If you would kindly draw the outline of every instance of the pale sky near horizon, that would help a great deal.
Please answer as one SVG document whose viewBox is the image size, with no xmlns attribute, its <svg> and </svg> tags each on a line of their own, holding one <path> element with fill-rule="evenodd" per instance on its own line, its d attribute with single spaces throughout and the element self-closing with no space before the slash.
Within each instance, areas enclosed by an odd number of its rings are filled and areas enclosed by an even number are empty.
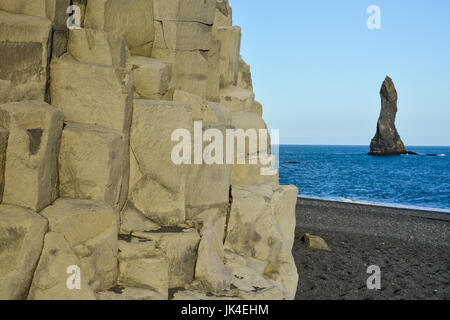
<svg viewBox="0 0 450 320">
<path fill-rule="evenodd" d="M 380 107 L 379 91 L 386 74 L 393 79 L 399 95 L 397 121 L 397 129 L 406 146 L 423 145 L 450 146 L 450 0 L 395 0 L 317 0 L 313 1 L 299 0 L 229 0 L 233 10 L 233 24 L 241 26 L 242 30 L 241 54 L 251 68 L 256 99 L 263 104 L 265 120 L 270 128 L 280 129 L 280 144 L 293 144 L 368 145 L 375 133 Z M 377 5 L 381 11 L 381 30 L 369 30 L 365 24 L 370 15 L 365 12 L 369 5 Z"/>
</svg>

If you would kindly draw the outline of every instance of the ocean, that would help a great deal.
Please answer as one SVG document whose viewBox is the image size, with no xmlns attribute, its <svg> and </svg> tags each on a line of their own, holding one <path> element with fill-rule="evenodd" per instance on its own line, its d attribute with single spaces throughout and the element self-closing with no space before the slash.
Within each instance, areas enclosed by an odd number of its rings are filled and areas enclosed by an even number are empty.
<svg viewBox="0 0 450 320">
<path fill-rule="evenodd" d="M 370 148 L 366 146 L 329 146 L 279 145 L 279 154 L 280 184 L 295 184 L 299 189 L 300 197 L 401 207 L 409 208 L 450 212 L 450 147 L 407 147 L 408 151 L 419 153 L 419 155 L 407 155 L 380 157 L 366 155 Z"/>
</svg>

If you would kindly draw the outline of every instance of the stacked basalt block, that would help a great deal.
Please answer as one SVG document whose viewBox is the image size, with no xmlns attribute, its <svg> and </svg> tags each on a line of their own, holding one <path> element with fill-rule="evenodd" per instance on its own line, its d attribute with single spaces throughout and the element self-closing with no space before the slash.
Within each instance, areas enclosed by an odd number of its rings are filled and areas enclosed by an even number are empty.
<svg viewBox="0 0 450 320">
<path fill-rule="evenodd" d="M 175 164 L 171 157 L 175 144 L 170 135 L 178 128 L 191 133 L 201 120 L 203 130 L 216 129 L 225 134 L 227 129 L 268 129 L 262 118 L 262 105 L 255 101 L 250 69 L 240 56 L 241 29 L 232 25 L 232 11 L 227 0 L 0 0 L 0 299 L 205 299 L 216 298 L 239 299 L 293 299 L 299 277 L 291 252 L 294 239 L 296 187 L 278 185 L 277 176 L 263 175 L 259 164 Z M 67 29 L 67 7 L 72 4 L 80 6 L 81 29 Z M 271 149 L 268 143 L 244 152 L 246 160 Z M 67 285 L 72 270 L 81 277 L 75 290 Z"/>
</svg>

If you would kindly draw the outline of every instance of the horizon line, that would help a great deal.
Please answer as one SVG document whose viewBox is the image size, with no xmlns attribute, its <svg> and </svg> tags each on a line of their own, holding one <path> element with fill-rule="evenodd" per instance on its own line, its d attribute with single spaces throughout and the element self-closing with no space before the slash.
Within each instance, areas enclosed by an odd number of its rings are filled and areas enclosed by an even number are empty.
<svg viewBox="0 0 450 320">
<path fill-rule="evenodd" d="M 298 144 L 294 143 L 281 143 L 277 145 L 283 145 L 302 146 L 352 146 L 365 147 L 370 148 L 370 145 L 352 144 L 318 144 L 302 143 Z M 418 147 L 450 147 L 450 145 L 405 145 L 405 147 L 413 147 L 411 148 Z"/>
</svg>

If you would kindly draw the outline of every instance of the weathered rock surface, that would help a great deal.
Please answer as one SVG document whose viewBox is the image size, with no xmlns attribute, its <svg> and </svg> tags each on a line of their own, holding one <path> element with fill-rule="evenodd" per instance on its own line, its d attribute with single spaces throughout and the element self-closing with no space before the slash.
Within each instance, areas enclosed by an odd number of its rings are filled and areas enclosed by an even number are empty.
<svg viewBox="0 0 450 320">
<path fill-rule="evenodd" d="M 224 105 L 232 112 L 246 112 L 250 111 L 253 107 L 254 101 L 254 94 L 252 91 L 244 89 L 234 86 L 228 86 L 220 91 L 220 103 Z"/>
<path fill-rule="evenodd" d="M 214 26 L 215 28 L 220 27 L 232 26 L 232 9 L 229 4 L 229 0 L 216 0 L 216 13 L 214 22 Z"/>
<path fill-rule="evenodd" d="M 80 266 L 80 261 L 69 245 L 65 238 L 62 234 L 54 232 L 48 232 L 45 236 L 43 249 L 35 272 L 28 296 L 28 300 L 95 300 L 96 298 L 92 290 L 85 279 L 82 272 L 79 274 L 80 278 L 80 287 L 77 289 L 68 285 L 70 275 L 76 276 L 76 274 L 70 273 L 70 266 Z M 76 285 L 73 281 L 71 284 Z"/>
<path fill-rule="evenodd" d="M 198 22 L 207 25 L 212 25 L 214 21 L 215 15 L 216 0 L 206 0 L 202 1 L 190 0 L 153 0 L 154 4 L 154 14 L 155 20 L 162 21 L 181 21 Z"/>
<path fill-rule="evenodd" d="M 250 67 L 240 56 L 238 71 L 238 75 L 237 86 L 243 89 L 247 89 L 248 90 L 253 91 L 252 77 L 251 74 Z"/>
<path fill-rule="evenodd" d="M 6 154 L 8 139 L 9 132 L 6 130 L 2 128 L 0 128 L 0 203 L 2 202 L 4 187 L 5 178 L 4 176 L 5 172 Z"/>
<path fill-rule="evenodd" d="M 311 235 L 308 233 L 307 233 L 302 237 L 303 240 L 310 248 L 315 249 L 331 251 L 329 247 L 323 238 L 319 237 L 320 236 Z"/>
<path fill-rule="evenodd" d="M 140 55 L 149 57 L 152 51 L 154 35 L 153 14 L 153 0 L 130 0 L 126 1 L 116 0 L 88 0 L 86 8 L 86 16 L 84 22 L 86 28 L 95 29 L 117 34 L 123 36 L 130 50 L 133 55 Z"/>
<path fill-rule="evenodd" d="M 192 211 L 196 208 L 201 208 L 218 207 L 222 208 L 227 206 L 229 201 L 229 190 L 231 183 L 231 179 L 232 165 L 213 165 L 191 165 L 189 169 L 188 180 L 186 187 L 186 205 L 188 211 Z M 208 187 L 212 184 L 216 185 L 214 189 Z M 189 219 L 193 215 L 188 215 Z"/>
<path fill-rule="evenodd" d="M 138 169 L 143 177 L 134 185 L 130 186 L 130 199 L 134 206 L 147 217 L 162 225 L 176 225 L 185 221 L 185 197 L 186 165 L 176 165 L 171 158 L 172 150 L 176 143 L 171 141 L 172 132 L 177 129 L 191 130 L 192 122 L 192 117 L 189 106 L 183 103 L 146 100 L 135 100 L 134 106 L 133 123 L 131 129 L 131 144 L 132 153 L 138 164 Z M 134 171 L 130 175 L 135 176 Z"/>
<path fill-rule="evenodd" d="M 44 237 L 48 227 L 47 221 L 33 211 L 10 205 L 0 205 L 0 300 L 19 299 L 26 299 L 29 287 L 33 278 L 34 271 L 38 262 L 43 247 Z"/>
<path fill-rule="evenodd" d="M 33 100 L 39 100 L 43 101 L 47 99 L 48 64 L 51 51 L 49 38 L 51 38 L 51 22 L 45 18 L 13 14 L 2 11 L 0 11 L 0 81 L 0 103 L 4 103 L 10 101 Z M 8 4 L 10 6 L 17 5 L 12 1 L 5 4 L 3 0 L 0 5 L 0 9 Z M 26 1 L 20 1 L 22 4 Z"/>
<path fill-rule="evenodd" d="M 99 201 L 64 199 L 59 199 L 42 211 L 42 215 L 49 220 L 49 230 L 63 235 L 74 252 L 80 260 L 80 268 L 83 277 L 94 291 L 104 290 L 114 285 L 117 275 L 117 266 L 118 244 L 117 236 L 118 232 L 118 215 L 110 206 L 103 202 Z"/>
<path fill-rule="evenodd" d="M 86 12 L 86 8 L 88 0 L 72 0 L 73 5 L 77 5 L 80 9 L 81 17 L 80 17 L 81 19 L 80 24 L 81 22 L 81 27 L 84 28 L 84 23 Z"/>
<path fill-rule="evenodd" d="M 207 51 L 201 50 L 186 51 L 180 50 L 154 48 L 152 52 L 152 58 L 161 60 L 170 65 L 171 74 L 172 76 L 171 87 L 188 92 L 205 98 L 207 94 L 208 84 L 208 56 Z"/>
<path fill-rule="evenodd" d="M 211 34 L 212 26 L 197 22 L 176 21 L 169 20 L 167 21 L 155 22 L 155 38 L 154 49 L 165 49 L 181 51 L 206 50 L 210 50 L 210 44 L 212 35 Z"/>
<path fill-rule="evenodd" d="M 57 232 L 63 234 L 69 244 L 74 247 L 87 241 L 95 237 L 111 227 L 117 227 L 117 215 L 111 207 L 100 201 L 66 199 L 60 198 L 53 204 L 47 207 L 41 214 L 48 219 L 50 231 Z"/>
<path fill-rule="evenodd" d="M 226 163 L 226 158 L 225 154 L 226 146 L 222 141 L 217 142 L 222 146 L 224 153 L 222 156 L 214 159 L 205 158 L 202 164 L 192 164 L 188 166 L 188 171 L 186 187 L 186 214 L 188 219 L 194 218 L 195 214 L 209 208 L 224 208 L 228 206 L 229 200 L 229 192 L 231 181 L 232 165 Z M 226 136 L 225 130 L 231 126 L 212 123 L 203 123 L 202 129 L 204 134 L 210 130 L 216 130 L 216 133 L 225 138 Z M 203 142 L 201 146 L 206 153 L 209 147 L 208 142 Z M 214 184 L 214 188 L 209 187 Z M 217 138 L 210 138 L 212 140 Z"/>
<path fill-rule="evenodd" d="M 54 59 L 52 63 L 51 74 L 51 94 L 52 104 L 57 108 L 63 112 L 65 121 L 97 125 L 116 130 L 127 136 L 129 131 L 132 114 L 133 100 L 133 80 L 129 71 L 123 68 L 118 68 L 90 63 L 81 63 L 67 55 L 59 59 Z"/>
<path fill-rule="evenodd" d="M 179 291 L 174 294 L 174 300 L 187 300 L 191 299 L 208 300 L 212 299 L 217 300 L 242 300 L 276 300 L 289 299 L 289 294 L 281 284 L 264 275 L 265 268 L 267 267 L 267 262 L 244 256 L 225 250 L 220 262 L 223 274 L 217 270 L 212 274 L 214 283 L 219 280 L 226 281 L 222 283 L 220 282 L 221 287 L 213 287 L 203 279 L 199 281 L 194 282 L 183 290 Z M 225 277 L 221 279 L 221 275 L 225 275 Z"/>
<path fill-rule="evenodd" d="M 235 150 L 234 154 L 235 160 L 232 170 L 232 176 L 231 181 L 232 185 L 243 184 L 251 185 L 262 184 L 269 184 L 278 185 L 278 176 L 273 172 L 265 172 L 272 167 L 272 162 L 269 157 L 270 141 L 267 131 L 267 127 L 263 119 L 256 114 L 249 112 L 238 111 L 232 113 L 232 124 L 235 129 Z M 241 147 L 243 145 L 246 147 Z"/>
<path fill-rule="evenodd" d="M 222 88 L 226 87 L 230 85 L 237 85 L 239 66 L 241 34 L 241 30 L 240 27 L 232 26 L 228 27 L 218 27 L 213 34 L 213 39 L 221 41 L 220 56 L 220 63 L 219 67 L 220 75 L 220 87 Z"/>
<path fill-rule="evenodd" d="M 254 105 L 250 108 L 250 112 L 251 112 L 255 113 L 261 117 L 262 117 L 263 113 L 263 111 L 262 104 L 256 101 L 252 104 Z"/>
<path fill-rule="evenodd" d="M 289 295 L 284 287 L 275 281 L 268 278 L 264 273 L 268 264 L 267 262 L 244 256 L 239 255 L 227 250 L 225 252 L 225 265 L 232 275 L 232 283 L 235 288 L 234 293 L 237 296 L 242 299 L 255 300 L 276 300 L 289 299 Z"/>
<path fill-rule="evenodd" d="M 80 261 L 71 248 L 62 234 L 54 232 L 48 232 L 45 236 L 44 245 L 39 262 L 35 272 L 28 296 L 28 300 L 95 300 L 94 293 L 84 278 L 82 273 L 80 274 L 80 287 L 77 289 L 68 286 L 71 266 L 79 266 Z"/>
<path fill-rule="evenodd" d="M 371 142 L 369 155 L 387 155 L 406 154 L 407 152 L 395 126 L 395 120 L 397 112 L 397 102 L 398 98 L 396 90 L 392 79 L 387 76 L 383 83 L 380 91 L 381 101 L 381 110 L 377 125 L 377 130 L 375 135 Z"/>
<path fill-rule="evenodd" d="M 133 205 L 148 218 L 162 225 L 169 226 L 174 226 L 184 221 L 185 217 L 184 196 L 184 192 L 181 190 L 172 191 L 157 181 L 148 176 L 144 176 L 139 182 L 134 185 L 130 196 L 130 200 Z"/>
<path fill-rule="evenodd" d="M 224 248 L 222 239 L 215 229 L 213 224 L 209 221 L 205 221 L 201 231 L 202 238 L 198 250 L 198 257 L 195 272 L 196 279 L 206 288 L 213 292 L 219 292 L 230 289 L 232 278 L 231 273 L 225 268 L 224 261 Z"/>
<path fill-rule="evenodd" d="M 232 124 L 232 114 L 228 109 L 227 107 L 219 103 L 218 103 L 210 101 L 207 102 L 214 111 L 216 113 L 217 121 L 220 124 L 227 126 L 231 126 Z"/>
<path fill-rule="evenodd" d="M 11 102 L 0 106 L 0 126 L 9 131 L 8 145 L 6 151 L 5 177 L 3 203 L 13 204 L 40 211 L 57 198 L 58 194 L 58 174 L 57 161 L 63 123 L 61 112 L 44 102 L 34 101 Z"/>
<path fill-rule="evenodd" d="M 274 192 L 272 198 L 272 206 L 273 214 L 279 226 L 282 231 L 282 235 L 286 244 L 291 251 L 294 243 L 296 222 L 295 210 L 296 202 L 298 195 L 298 187 L 291 185 L 287 186 L 280 186 L 274 187 Z"/>
<path fill-rule="evenodd" d="M 133 109 L 133 78 L 129 69 L 125 68 L 116 68 L 108 66 L 90 63 L 82 63 L 65 54 L 61 59 L 54 59 L 52 63 L 51 76 L 51 94 L 52 104 L 63 112 L 65 121 L 102 126 L 102 127 L 116 130 L 122 134 L 124 143 L 124 150 L 114 150 L 118 154 L 124 154 L 123 160 L 122 181 L 120 186 L 119 207 L 123 206 L 126 200 L 128 192 L 129 170 L 129 158 L 128 153 L 129 135 Z M 67 79 L 71 79 L 67 86 Z"/>
<path fill-rule="evenodd" d="M 208 52 L 208 72 L 207 95 L 207 100 L 215 102 L 220 102 L 220 58 L 221 42 L 218 40 L 212 40 L 211 43 L 210 48 Z"/>
<path fill-rule="evenodd" d="M 212 31 L 212 26 L 215 16 L 215 0 L 207 0 L 203 1 L 191 0 L 154 0 L 155 30 L 155 36 L 152 57 L 163 61 L 169 64 L 172 76 L 171 82 L 171 86 L 176 89 L 186 91 L 206 99 L 208 88 L 208 79 L 209 51 L 211 47 Z"/>
<path fill-rule="evenodd" d="M 173 94 L 173 100 L 181 102 L 188 104 L 191 108 L 192 114 L 192 120 L 195 121 L 212 122 L 214 123 L 218 121 L 215 111 L 211 107 L 204 98 L 200 96 L 192 94 L 188 92 L 180 90 L 175 90 Z"/>
<path fill-rule="evenodd" d="M 246 156 L 252 155 L 254 153 L 258 152 L 258 153 L 266 151 L 267 153 L 270 148 L 270 138 L 268 134 L 264 135 L 259 132 L 260 130 L 267 131 L 267 126 L 264 120 L 256 114 L 249 112 L 237 111 L 232 113 L 232 124 L 236 132 L 240 129 L 245 133 L 248 133 L 252 138 L 254 137 L 253 141 L 249 141 L 245 144 L 245 148 L 242 148 Z M 237 149 L 239 142 L 239 136 L 237 136 L 235 145 Z"/>
<path fill-rule="evenodd" d="M 272 164 L 259 157 L 270 151 L 270 137 L 261 136 L 268 129 L 262 117 L 262 105 L 255 101 L 250 67 L 240 55 L 241 28 L 232 24 L 232 10 L 227 0 L 0 0 L 0 201 L 33 210 L 0 203 L 0 299 L 97 299 L 101 300 L 210 299 L 293 299 L 298 277 L 291 253 L 294 236 L 297 187 L 278 185 L 277 171 L 268 172 Z M 67 29 L 67 8 L 71 3 L 80 7 L 82 29 Z M 248 143 L 259 135 L 254 146 Z"/>
<path fill-rule="evenodd" d="M 91 63 L 120 68 L 126 67 L 126 61 L 130 53 L 124 39 L 120 35 L 89 29 L 75 29 L 70 31 L 68 45 L 68 50 L 75 59 L 80 62 Z"/>
<path fill-rule="evenodd" d="M 8 11 L 8 12 L 20 14 L 30 16 L 37 16 L 47 18 L 54 23 L 56 27 L 60 28 L 65 25 L 66 21 L 65 17 L 66 15 L 67 6 L 70 4 L 70 0 L 36 0 L 32 1 L 22 0 L 2 0 L 0 3 L 0 10 Z"/>
<path fill-rule="evenodd" d="M 126 155 L 124 154 L 125 146 L 125 142 L 121 133 L 115 130 L 93 125 L 89 125 L 74 123 L 67 123 L 64 128 L 62 138 L 59 159 L 60 191 L 61 197 L 77 199 L 88 199 L 104 201 L 112 206 L 118 207 L 121 187 L 125 174 Z"/>
<path fill-rule="evenodd" d="M 68 19 L 67 9 L 71 2 L 70 0 L 37 0 L 33 1 L 23 0 L 2 0 L 0 3 L 0 9 L 11 13 L 18 14 L 24 17 L 31 18 L 30 16 L 41 17 L 51 22 L 52 26 L 51 36 L 48 41 L 49 49 L 51 47 L 52 55 L 58 57 L 66 52 L 68 33 L 66 25 L 67 17 Z"/>
<path fill-rule="evenodd" d="M 134 287 L 152 290 L 157 292 L 162 295 L 164 299 L 168 299 L 169 277 L 169 264 L 162 250 L 157 249 L 154 241 L 130 237 L 125 240 L 119 240 L 119 271 L 118 284 L 124 286 Z"/>
<path fill-rule="evenodd" d="M 147 218 L 129 203 L 128 203 L 124 209 L 121 213 L 121 218 L 120 233 L 129 235 L 135 232 L 145 232 L 157 230 L 161 228 L 161 226 L 153 222 Z"/>
<path fill-rule="evenodd" d="M 132 232 L 132 235 L 142 239 L 148 239 L 154 241 L 156 248 L 161 249 L 164 253 L 168 262 L 168 266 L 169 288 L 173 288 L 182 287 L 194 280 L 194 272 L 197 259 L 197 250 L 200 239 L 199 233 L 195 229 L 169 228 L 166 231 L 164 227 L 156 230 L 141 232 Z"/>
<path fill-rule="evenodd" d="M 137 99 L 150 99 L 161 100 L 167 92 L 169 88 L 170 74 L 169 68 L 167 64 L 159 60 L 141 56 L 131 56 L 130 62 L 132 65 L 135 87 L 135 92 L 134 97 Z"/>
<path fill-rule="evenodd" d="M 227 217 L 229 208 L 229 204 L 225 207 L 218 205 L 205 206 L 202 208 L 197 208 L 191 211 L 192 216 L 189 221 L 190 223 L 194 223 L 195 227 L 199 230 L 201 235 L 203 229 L 214 229 L 212 233 L 215 236 L 223 243 L 225 236 Z M 219 246 L 219 254 L 222 258 L 223 255 L 222 250 Z"/>
<path fill-rule="evenodd" d="M 225 242 L 225 249 L 233 251 L 239 254 L 260 260 L 268 263 L 264 271 L 264 273 L 272 279 L 280 281 L 286 289 L 291 299 L 294 297 L 296 291 L 298 278 L 297 270 L 289 246 L 285 241 L 282 234 L 286 231 L 281 229 L 273 213 L 272 205 L 273 189 L 270 185 L 249 186 L 241 185 L 233 185 L 232 190 L 233 201 L 231 208 L 227 231 L 227 236 Z"/>
</svg>

